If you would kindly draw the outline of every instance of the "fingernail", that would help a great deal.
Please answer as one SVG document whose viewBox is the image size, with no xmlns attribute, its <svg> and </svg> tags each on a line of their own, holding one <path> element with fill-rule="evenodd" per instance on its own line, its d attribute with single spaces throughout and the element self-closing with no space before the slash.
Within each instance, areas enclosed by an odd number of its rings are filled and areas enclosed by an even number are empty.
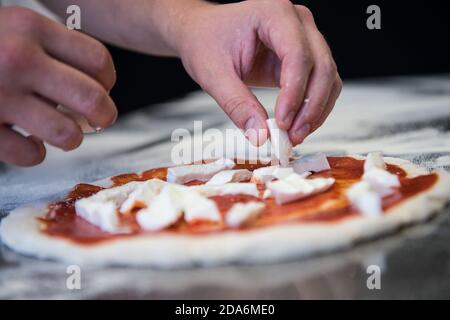
<svg viewBox="0 0 450 320">
<path fill-rule="evenodd" d="M 247 139 L 254 145 L 257 146 L 258 144 L 258 137 L 257 128 L 255 128 L 256 121 L 257 120 L 253 117 L 248 120 L 247 121 L 245 125 L 245 130 L 244 134 Z"/>
<path fill-rule="evenodd" d="M 289 129 L 291 126 L 293 121 L 296 114 L 296 112 L 294 111 L 289 111 L 285 116 L 283 119 L 284 124 L 286 129 Z"/>
<path fill-rule="evenodd" d="M 258 136 L 256 130 L 252 129 L 250 129 L 245 132 L 246 139 L 247 138 L 253 146 L 258 146 Z"/>
<path fill-rule="evenodd" d="M 257 146 L 261 146 L 262 145 L 267 141 L 268 137 L 268 131 L 265 129 L 258 129 L 258 142 Z"/>
<path fill-rule="evenodd" d="M 254 128 L 256 121 L 257 120 L 253 117 L 249 118 L 245 124 L 245 131 L 247 131 Z"/>
<path fill-rule="evenodd" d="M 296 130 L 295 134 L 298 140 L 301 142 L 307 137 L 310 132 L 311 128 L 311 125 L 309 124 L 304 124 L 300 129 Z"/>
</svg>

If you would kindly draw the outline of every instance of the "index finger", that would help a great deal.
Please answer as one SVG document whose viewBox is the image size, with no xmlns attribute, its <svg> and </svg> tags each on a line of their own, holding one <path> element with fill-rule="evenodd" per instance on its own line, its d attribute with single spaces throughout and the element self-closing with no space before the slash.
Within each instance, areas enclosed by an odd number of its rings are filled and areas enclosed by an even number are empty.
<svg viewBox="0 0 450 320">
<path fill-rule="evenodd" d="M 297 15 L 294 6 L 290 5 L 293 8 L 284 8 L 282 19 L 273 19 L 268 23 L 264 24 L 260 36 L 263 43 L 273 51 L 281 61 L 280 86 L 281 89 L 277 99 L 275 110 L 275 114 L 278 126 L 282 129 L 289 130 L 295 117 L 305 98 L 305 94 L 313 65 L 312 60 L 312 56 L 308 41 L 304 31 L 304 27 Z"/>
<path fill-rule="evenodd" d="M 44 18 L 38 23 L 41 27 L 39 37 L 42 45 L 49 55 L 60 61 L 68 64 L 76 69 L 80 70 L 99 82 L 108 92 L 112 89 L 116 81 L 116 73 L 112 57 L 105 46 L 95 39 L 75 30 L 69 30 L 63 25 Z"/>
</svg>

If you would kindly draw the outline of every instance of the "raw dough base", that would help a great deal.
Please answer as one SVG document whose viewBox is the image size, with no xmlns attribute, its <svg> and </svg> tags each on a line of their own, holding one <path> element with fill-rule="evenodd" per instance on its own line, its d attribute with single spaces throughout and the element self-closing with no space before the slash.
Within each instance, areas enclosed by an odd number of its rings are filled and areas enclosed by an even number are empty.
<svg viewBox="0 0 450 320">
<path fill-rule="evenodd" d="M 48 236 L 40 232 L 37 218 L 46 214 L 48 203 L 23 207 L 15 210 L 2 220 L 0 227 L 0 235 L 4 244 L 19 253 L 43 259 L 54 259 L 81 265 L 111 265 L 152 266 L 164 268 L 176 268 L 196 266 L 211 266 L 232 263 L 269 263 L 297 258 L 348 247 L 359 241 L 391 232 L 402 226 L 425 220 L 444 207 L 450 199 L 450 174 L 442 170 L 437 172 L 439 179 L 432 188 L 389 209 L 389 213 L 375 219 L 360 216 L 346 218 L 341 222 L 330 224 L 325 222 L 304 224 L 298 223 L 278 225 L 243 232 L 230 231 L 204 236 L 193 236 L 172 234 L 158 235 L 140 235 L 128 238 L 109 240 L 92 245 L 81 245 L 66 239 Z M 397 165 L 407 172 L 408 178 L 429 173 L 426 169 L 417 166 L 406 160 L 385 157 L 385 162 Z M 358 159 L 365 159 L 359 156 L 351 156 Z M 105 186 L 105 180 L 100 184 Z"/>
</svg>

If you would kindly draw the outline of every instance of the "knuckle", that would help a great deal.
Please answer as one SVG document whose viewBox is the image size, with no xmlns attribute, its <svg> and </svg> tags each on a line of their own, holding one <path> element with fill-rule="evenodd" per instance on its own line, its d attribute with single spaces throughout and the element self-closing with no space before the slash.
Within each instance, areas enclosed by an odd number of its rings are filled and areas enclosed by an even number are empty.
<svg viewBox="0 0 450 320">
<path fill-rule="evenodd" d="M 95 85 L 90 88 L 85 96 L 82 107 L 85 113 L 85 114 L 94 116 L 101 112 L 101 107 L 105 104 L 107 97 L 106 91 L 99 85 Z"/>
<path fill-rule="evenodd" d="M 285 8 L 288 7 L 292 7 L 292 2 L 291 4 L 290 0 L 273 0 L 269 2 L 273 5 L 274 1 L 278 6 Z"/>
<path fill-rule="evenodd" d="M 318 66 L 318 73 L 323 76 L 330 77 L 331 77 L 334 79 L 337 72 L 337 67 L 334 61 L 330 58 L 326 58 L 321 61 Z"/>
<path fill-rule="evenodd" d="M 292 7 L 292 3 L 288 0 L 253 0 L 255 5 L 260 9 L 270 14 L 273 14 L 275 9 L 275 12 L 282 13 L 286 12 L 286 10 L 291 10 L 293 6 Z"/>
<path fill-rule="evenodd" d="M 2 73 L 16 73 L 21 71 L 27 68 L 32 62 L 33 57 L 33 53 L 30 49 L 28 45 L 23 41 L 9 41 L 8 43 L 4 43 L 1 47 L 0 54 L 0 68 L 2 69 Z"/>
<path fill-rule="evenodd" d="M 296 8 L 298 12 L 299 12 L 301 17 L 311 19 L 313 19 L 313 14 L 309 8 L 303 5 L 297 5 Z"/>
<path fill-rule="evenodd" d="M 294 53 L 298 60 L 300 65 L 307 68 L 312 68 L 313 64 L 313 62 L 312 55 L 310 51 L 299 47 Z"/>
<path fill-rule="evenodd" d="M 31 10 L 23 8 L 12 8 L 9 17 L 9 24 L 14 30 L 27 33 L 31 32 L 35 32 L 36 29 L 40 27 L 41 21 L 42 21 L 40 16 Z"/>
</svg>

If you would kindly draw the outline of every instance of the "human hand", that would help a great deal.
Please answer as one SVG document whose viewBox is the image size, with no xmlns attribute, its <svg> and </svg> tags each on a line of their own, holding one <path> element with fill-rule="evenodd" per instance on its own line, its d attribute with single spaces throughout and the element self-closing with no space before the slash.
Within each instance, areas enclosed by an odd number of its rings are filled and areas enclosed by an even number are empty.
<svg viewBox="0 0 450 320">
<path fill-rule="evenodd" d="M 316 26 L 311 12 L 305 6 L 294 6 L 289 0 L 250 0 L 235 4 L 219 5 L 206 4 L 199 6 L 184 16 L 177 37 L 177 49 L 187 71 L 200 86 L 213 97 L 238 127 L 247 132 L 247 136 L 254 145 L 261 145 L 265 140 L 267 127 L 265 122 L 267 114 L 264 108 L 247 86 L 280 87 L 275 109 L 275 114 L 279 127 L 289 131 L 290 140 L 296 145 L 323 123 L 333 108 L 342 88 L 342 83 L 328 45 Z"/>
<path fill-rule="evenodd" d="M 117 116 L 117 110 L 108 93 L 115 83 L 115 73 L 112 59 L 107 50 L 101 43 L 81 33 L 69 30 L 62 25 L 52 21 L 27 9 L 12 7 L 0 8 L 0 161 L 23 166 L 35 165 L 43 161 L 45 154 L 43 141 L 67 151 L 77 148 L 82 142 L 83 134 L 79 126 L 66 114 L 55 109 L 60 104 L 87 119 L 90 125 L 95 128 L 106 128 L 113 124 Z M 32 135 L 25 138 L 11 127 L 15 125 Z"/>
</svg>

